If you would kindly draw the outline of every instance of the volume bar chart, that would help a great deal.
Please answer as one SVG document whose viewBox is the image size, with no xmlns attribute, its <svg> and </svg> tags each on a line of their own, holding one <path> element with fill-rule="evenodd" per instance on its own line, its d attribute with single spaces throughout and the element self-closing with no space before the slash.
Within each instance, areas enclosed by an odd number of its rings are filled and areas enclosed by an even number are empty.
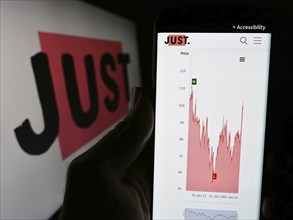
<svg viewBox="0 0 293 220">
<path fill-rule="evenodd" d="M 240 163 L 241 141 L 242 133 L 243 111 L 244 106 L 242 105 L 239 122 L 240 126 L 239 130 L 233 135 L 228 129 L 228 121 L 223 121 L 222 126 L 217 137 L 211 137 L 213 138 L 217 138 L 218 142 L 217 146 L 211 146 L 209 134 L 209 118 L 207 117 L 203 120 L 199 119 L 196 113 L 197 108 L 197 104 L 194 105 L 193 100 L 193 93 L 191 91 L 189 107 L 189 119 L 188 142 L 187 171 L 186 191 L 193 191 L 221 192 L 230 193 L 238 193 Z"/>
<path fill-rule="evenodd" d="M 185 220 L 226 220 L 236 220 L 238 219 L 238 215 L 236 211 L 220 210 L 194 209 L 185 209 L 184 216 L 185 216 Z"/>
</svg>

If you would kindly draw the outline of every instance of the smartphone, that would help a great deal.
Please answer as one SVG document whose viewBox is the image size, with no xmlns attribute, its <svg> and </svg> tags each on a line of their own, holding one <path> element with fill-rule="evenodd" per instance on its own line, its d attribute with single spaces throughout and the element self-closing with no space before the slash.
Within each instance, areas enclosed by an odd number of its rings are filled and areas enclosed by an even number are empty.
<svg viewBox="0 0 293 220">
<path fill-rule="evenodd" d="M 270 9 L 243 7 L 198 7 L 186 5 L 175 7 L 169 7 L 162 11 L 155 21 L 154 65 L 155 81 L 154 177 L 153 182 L 152 219 L 202 219 L 260 219 L 261 193 L 265 139 L 266 117 L 270 64 L 272 31 L 272 22 L 270 18 Z"/>
</svg>

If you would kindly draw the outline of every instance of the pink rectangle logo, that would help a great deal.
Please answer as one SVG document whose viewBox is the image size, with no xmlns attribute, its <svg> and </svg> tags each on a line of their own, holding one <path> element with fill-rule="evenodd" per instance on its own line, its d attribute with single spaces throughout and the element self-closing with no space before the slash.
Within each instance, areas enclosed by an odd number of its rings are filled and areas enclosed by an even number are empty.
<svg viewBox="0 0 293 220">
<path fill-rule="evenodd" d="M 122 54 L 122 47 L 120 42 L 57 34 L 43 32 L 39 32 L 39 36 L 42 52 L 46 54 L 48 58 L 49 66 L 55 94 L 59 118 L 59 140 L 63 160 L 79 149 L 125 115 L 128 111 L 128 88 L 125 64 L 130 61 L 127 54 Z"/>
</svg>

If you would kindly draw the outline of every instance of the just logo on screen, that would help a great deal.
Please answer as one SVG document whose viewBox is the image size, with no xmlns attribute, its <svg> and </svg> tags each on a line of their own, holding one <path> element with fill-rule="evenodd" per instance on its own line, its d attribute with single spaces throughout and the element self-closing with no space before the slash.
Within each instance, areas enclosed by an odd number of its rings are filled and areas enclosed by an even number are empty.
<svg viewBox="0 0 293 220">
<path fill-rule="evenodd" d="M 130 62 L 130 56 L 122 52 L 122 46 L 120 42 L 65 35 L 43 32 L 39 32 L 39 38 L 42 51 L 31 57 L 31 63 L 44 119 L 44 128 L 42 132 L 36 133 L 32 127 L 29 119 L 25 119 L 22 124 L 14 129 L 16 138 L 21 148 L 27 153 L 31 155 L 39 155 L 45 153 L 51 146 L 58 135 L 60 147 L 62 159 L 65 159 L 83 146 L 121 118 L 128 112 L 129 90 L 127 75 L 127 66 Z"/>
<path fill-rule="evenodd" d="M 163 42 L 169 46 L 185 46 L 187 44 L 191 44 L 188 41 L 188 39 L 189 37 L 185 35 L 168 35 L 166 40 Z"/>
</svg>

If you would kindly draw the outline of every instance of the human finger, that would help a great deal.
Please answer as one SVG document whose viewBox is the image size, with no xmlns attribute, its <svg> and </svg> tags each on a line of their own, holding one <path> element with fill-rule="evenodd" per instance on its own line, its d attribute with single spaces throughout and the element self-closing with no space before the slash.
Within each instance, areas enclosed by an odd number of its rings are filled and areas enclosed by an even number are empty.
<svg viewBox="0 0 293 220">
<path fill-rule="evenodd" d="M 90 218 L 98 218 L 109 219 L 113 218 L 126 219 L 145 219 L 149 218 L 149 208 L 147 204 L 147 195 L 148 191 L 143 174 L 137 171 L 131 166 L 137 159 L 141 152 L 149 141 L 152 133 L 153 125 L 153 113 L 151 103 L 148 97 L 141 88 L 136 88 L 133 94 L 133 105 L 127 116 L 123 119 L 97 143 L 89 150 L 72 161 L 69 167 L 68 172 L 64 205 L 65 203 L 64 213 L 71 218 L 78 219 L 76 210 L 83 210 L 83 216 L 86 214 Z"/>
</svg>

